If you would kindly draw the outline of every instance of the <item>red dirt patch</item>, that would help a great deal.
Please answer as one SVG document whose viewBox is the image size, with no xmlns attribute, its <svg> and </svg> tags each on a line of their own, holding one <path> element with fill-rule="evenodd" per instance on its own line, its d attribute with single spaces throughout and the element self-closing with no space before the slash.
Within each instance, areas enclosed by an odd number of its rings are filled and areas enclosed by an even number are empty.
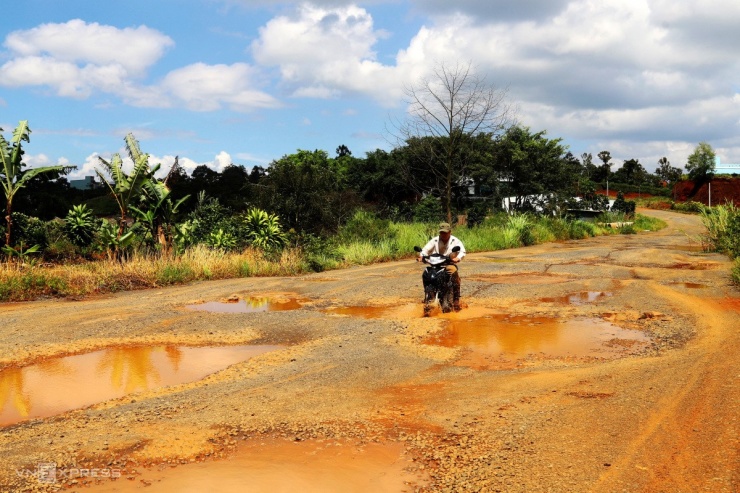
<svg viewBox="0 0 740 493">
<path fill-rule="evenodd" d="M 713 204 L 722 204 L 728 201 L 733 202 L 736 206 L 740 206 L 740 178 L 714 178 L 711 182 L 711 196 Z M 677 201 L 683 201 L 692 200 L 708 205 L 709 201 L 709 184 L 707 183 L 697 187 L 696 183 L 692 181 L 683 181 L 678 183 L 674 187 L 674 194 Z"/>
</svg>

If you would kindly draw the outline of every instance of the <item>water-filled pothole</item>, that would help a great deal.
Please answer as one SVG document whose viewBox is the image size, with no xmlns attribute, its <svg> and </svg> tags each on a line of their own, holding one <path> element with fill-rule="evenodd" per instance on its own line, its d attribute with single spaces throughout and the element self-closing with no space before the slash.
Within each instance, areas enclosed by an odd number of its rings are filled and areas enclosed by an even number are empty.
<svg viewBox="0 0 740 493">
<path fill-rule="evenodd" d="M 160 387 L 196 381 L 231 365 L 277 348 L 281 346 L 244 346 L 213 347 L 162 346 L 114 347 L 83 354 L 50 359 L 21 368 L 6 368 L 0 372 L 0 426 L 5 426 L 29 419 L 44 418 L 111 399 Z"/>
<path fill-rule="evenodd" d="M 423 478 L 405 470 L 414 464 L 404 454 L 404 449 L 401 443 L 378 444 L 374 443 L 357 446 L 339 442 L 311 440 L 298 442 L 270 439 L 255 443 L 251 442 L 240 445 L 238 449 L 229 459 L 190 464 L 158 471 L 145 469 L 137 481 L 109 480 L 88 489 L 95 493 L 103 493 L 140 491 L 146 485 L 146 492 L 205 491 L 217 491 L 221 493 L 264 492 L 298 492 L 305 493 L 344 492 L 368 493 L 385 492 L 410 492 L 415 490 L 415 486 L 423 485 Z"/>
<path fill-rule="evenodd" d="M 493 315 L 480 318 L 450 321 L 446 329 L 428 338 L 424 343 L 449 347 L 463 347 L 469 350 L 456 364 L 481 368 L 508 368 L 516 366 L 524 359 L 614 358 L 630 354 L 643 347 L 649 342 L 649 338 L 639 331 L 624 329 L 604 321 L 596 319 L 575 319 L 569 320 L 545 317 Z"/>
<path fill-rule="evenodd" d="M 562 296 L 541 298 L 539 301 L 553 303 L 565 303 L 573 305 L 581 305 L 595 302 L 611 296 L 614 294 L 610 292 L 596 291 L 583 291 L 585 292 L 572 293 Z"/>
<path fill-rule="evenodd" d="M 301 308 L 302 304 L 305 300 L 297 298 L 274 299 L 267 297 L 247 297 L 249 298 L 239 299 L 233 302 L 208 302 L 197 304 L 187 305 L 186 308 L 194 310 L 222 313 L 251 313 L 281 311 L 294 310 Z"/>
</svg>

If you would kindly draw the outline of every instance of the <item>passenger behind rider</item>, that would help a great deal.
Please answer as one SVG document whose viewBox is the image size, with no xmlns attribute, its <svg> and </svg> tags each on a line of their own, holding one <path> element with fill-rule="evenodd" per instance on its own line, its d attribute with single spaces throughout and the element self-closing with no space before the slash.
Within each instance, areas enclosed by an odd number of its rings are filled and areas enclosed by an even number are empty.
<svg viewBox="0 0 740 493">
<path fill-rule="evenodd" d="M 445 267 L 453 282 L 453 307 L 456 311 L 460 311 L 460 287 L 461 283 L 457 265 L 466 254 L 465 248 L 462 242 L 456 237 L 451 234 L 451 228 L 449 223 L 444 222 L 439 224 L 439 235 L 433 238 L 424 246 L 419 254 L 417 261 L 422 261 L 423 256 L 430 256 L 435 253 L 451 257 L 452 263 Z M 458 252 L 452 252 L 452 249 L 457 246 L 461 247 Z"/>
</svg>

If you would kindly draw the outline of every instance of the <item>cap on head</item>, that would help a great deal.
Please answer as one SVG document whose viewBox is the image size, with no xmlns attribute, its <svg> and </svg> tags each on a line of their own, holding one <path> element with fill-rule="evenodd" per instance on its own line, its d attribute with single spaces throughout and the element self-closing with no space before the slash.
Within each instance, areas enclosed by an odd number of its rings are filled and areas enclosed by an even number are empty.
<svg viewBox="0 0 740 493">
<path fill-rule="evenodd" d="M 451 232 L 451 228 L 449 223 L 443 222 L 439 224 L 439 232 L 447 232 L 447 233 Z"/>
</svg>

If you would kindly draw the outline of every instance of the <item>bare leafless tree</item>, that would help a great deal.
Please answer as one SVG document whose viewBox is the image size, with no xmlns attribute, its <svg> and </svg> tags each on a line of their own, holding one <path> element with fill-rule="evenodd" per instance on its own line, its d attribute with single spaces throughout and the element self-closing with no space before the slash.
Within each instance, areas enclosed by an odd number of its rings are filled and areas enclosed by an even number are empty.
<svg viewBox="0 0 740 493">
<path fill-rule="evenodd" d="M 434 179 L 424 181 L 428 191 L 431 182 L 442 200 L 442 206 L 449 222 L 452 218 L 451 206 L 453 189 L 458 181 L 466 177 L 466 168 L 469 162 L 463 149 L 470 138 L 482 133 L 488 134 L 493 138 L 514 123 L 514 107 L 508 100 L 508 90 L 497 87 L 475 72 L 471 63 L 457 62 L 453 64 L 439 63 L 431 75 L 420 79 L 417 83 L 404 89 L 409 110 L 407 118 L 395 126 L 395 136 L 410 151 L 409 172 L 412 177 L 424 172 Z"/>
</svg>

